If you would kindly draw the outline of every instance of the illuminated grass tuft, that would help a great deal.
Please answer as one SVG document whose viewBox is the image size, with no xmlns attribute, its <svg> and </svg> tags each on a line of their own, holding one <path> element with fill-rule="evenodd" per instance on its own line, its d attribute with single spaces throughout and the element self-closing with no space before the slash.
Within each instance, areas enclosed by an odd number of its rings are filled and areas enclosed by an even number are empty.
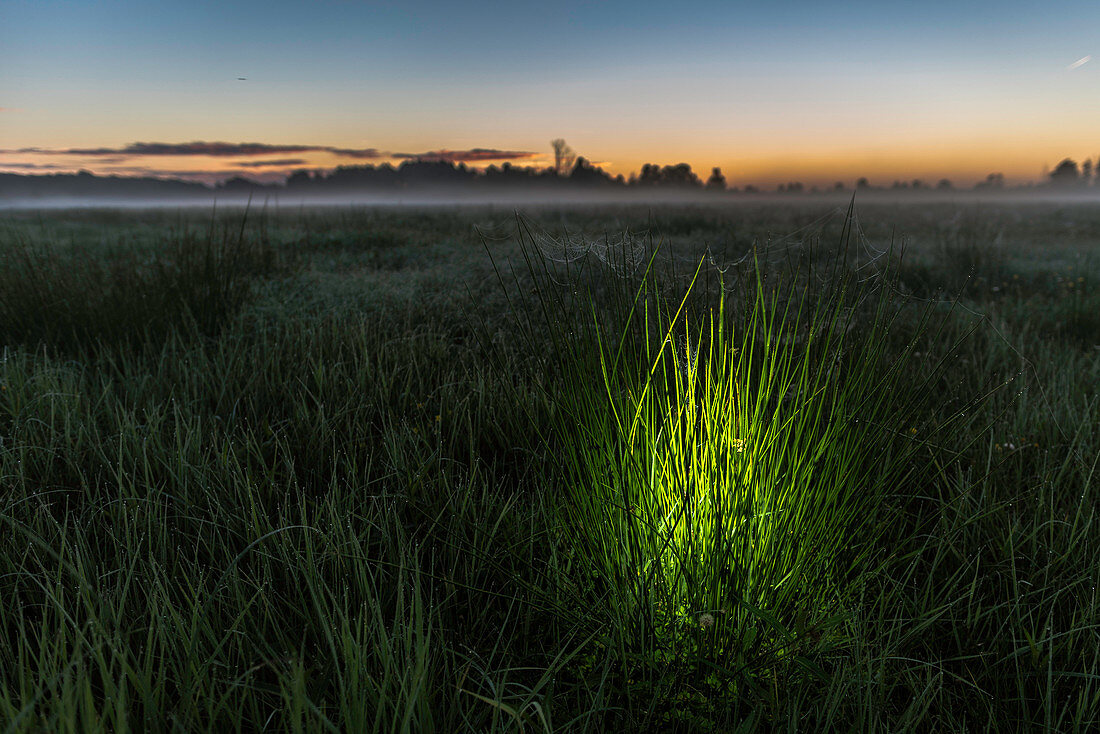
<svg viewBox="0 0 1100 734">
<path fill-rule="evenodd" d="M 862 284 L 849 273 L 830 273 L 827 290 L 812 287 L 817 272 L 781 280 L 752 264 L 741 280 L 749 288 L 700 287 L 705 263 L 700 261 L 685 286 L 669 299 L 675 278 L 660 275 L 658 251 L 653 247 L 649 266 L 635 281 L 599 282 L 603 300 L 618 304 L 609 310 L 588 304 L 589 337 L 584 336 L 583 264 L 573 269 L 569 283 L 528 258 L 539 287 L 540 319 L 558 346 L 550 360 L 560 376 L 552 442 L 560 463 L 559 512 L 592 595 L 607 612 L 610 644 L 655 660 L 657 650 L 689 651 L 729 674 L 784 655 L 831 626 L 884 555 L 880 541 L 904 495 L 920 473 L 916 455 L 927 436 L 914 437 L 910 428 L 920 422 L 918 385 L 903 383 L 902 373 L 912 349 L 888 352 L 888 332 L 897 312 L 889 274 Z M 600 260 L 608 279 L 627 271 Z"/>
</svg>

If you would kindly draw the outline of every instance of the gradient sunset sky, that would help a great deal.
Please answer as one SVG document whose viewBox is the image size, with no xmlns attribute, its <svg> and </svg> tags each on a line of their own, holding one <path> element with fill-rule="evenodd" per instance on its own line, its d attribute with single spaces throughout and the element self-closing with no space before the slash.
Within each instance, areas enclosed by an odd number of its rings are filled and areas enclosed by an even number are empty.
<svg viewBox="0 0 1100 734">
<path fill-rule="evenodd" d="M 448 2 L 409 0 L 398 2 L 179 2 L 0 0 L 0 171 L 32 173 L 84 169 L 107 174 L 238 172 L 276 176 L 297 169 L 393 161 L 426 154 L 483 165 L 512 159 L 517 165 L 547 165 L 551 138 L 564 137 L 576 151 L 613 173 L 629 174 L 645 163 L 689 163 L 702 177 L 720 165 L 732 185 L 766 185 L 793 180 L 822 185 L 868 176 L 874 184 L 919 178 L 969 184 L 996 170 L 1013 182 L 1034 180 L 1064 157 L 1095 158 L 1100 151 L 1100 3 L 1031 1 L 815 2 Z"/>
</svg>

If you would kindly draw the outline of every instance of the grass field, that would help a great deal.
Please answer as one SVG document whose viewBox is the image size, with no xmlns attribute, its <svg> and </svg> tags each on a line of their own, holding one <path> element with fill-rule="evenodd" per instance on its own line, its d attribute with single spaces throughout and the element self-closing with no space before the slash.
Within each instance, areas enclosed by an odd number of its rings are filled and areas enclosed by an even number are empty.
<svg viewBox="0 0 1100 734">
<path fill-rule="evenodd" d="M 487 209 L 243 211 L 197 214 L 149 211 L 5 212 L 0 227 L 0 727 L 5 731 L 1031 731 L 1087 731 L 1100 727 L 1100 529 L 1096 515 L 1100 422 L 1100 208 L 1085 206 L 748 206 L 507 211 Z"/>
</svg>

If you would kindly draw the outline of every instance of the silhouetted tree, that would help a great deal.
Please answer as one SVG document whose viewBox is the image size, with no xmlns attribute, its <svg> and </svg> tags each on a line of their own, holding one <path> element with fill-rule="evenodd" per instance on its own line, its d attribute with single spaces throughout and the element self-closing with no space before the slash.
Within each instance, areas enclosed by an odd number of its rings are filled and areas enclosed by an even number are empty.
<svg viewBox="0 0 1100 734">
<path fill-rule="evenodd" d="M 992 173 L 988 175 L 984 181 L 979 182 L 975 185 L 975 189 L 985 189 L 1000 190 L 1005 187 L 1005 179 L 1003 173 Z"/>
<path fill-rule="evenodd" d="M 690 165 L 686 163 L 680 163 L 674 166 L 666 166 L 661 169 L 661 184 L 676 187 L 701 187 L 702 183 L 698 177 L 692 170 Z"/>
<path fill-rule="evenodd" d="M 857 180 L 856 185 L 856 190 L 866 190 L 870 188 L 869 180 L 865 177 L 862 177 Z"/>
<path fill-rule="evenodd" d="M 689 164 L 683 163 L 661 167 L 659 165 L 646 163 L 642 168 L 637 177 L 632 177 L 632 185 L 639 187 L 701 187 L 704 185 L 692 170 Z"/>
<path fill-rule="evenodd" d="M 727 182 L 719 167 L 714 167 L 710 176 L 705 185 L 707 190 L 716 191 L 725 191 L 726 189 Z"/>
<path fill-rule="evenodd" d="M 610 176 L 601 169 L 593 165 L 583 157 L 577 157 L 575 164 L 569 177 L 570 183 L 587 186 L 610 184 L 611 180 Z"/>
<path fill-rule="evenodd" d="M 1093 172 L 1093 164 L 1088 158 L 1081 163 L 1081 184 L 1086 187 L 1091 185 Z"/>
<path fill-rule="evenodd" d="M 949 179 L 943 178 L 939 180 L 935 188 L 940 191 L 948 191 L 953 189 L 953 184 Z"/>
<path fill-rule="evenodd" d="M 835 191 L 844 191 L 845 187 L 844 183 L 840 181 L 834 182 L 833 189 Z"/>
<path fill-rule="evenodd" d="M 576 155 L 572 148 L 568 145 L 564 139 L 559 138 L 551 141 L 551 145 L 554 153 L 554 171 L 560 176 L 568 175 L 572 171 L 574 163 L 576 159 Z"/>
<path fill-rule="evenodd" d="M 401 174 L 391 164 L 387 163 L 376 167 L 372 165 L 354 166 L 339 166 L 322 179 L 315 177 L 314 182 L 318 187 L 322 187 L 327 190 L 390 189 L 400 188 L 403 183 Z"/>
<path fill-rule="evenodd" d="M 285 181 L 285 187 L 288 189 L 300 189 L 309 187 L 313 182 L 313 176 L 309 171 L 303 170 L 299 170 L 292 173 Z"/>
<path fill-rule="evenodd" d="M 1050 182 L 1052 186 L 1060 188 L 1071 188 L 1078 185 L 1080 181 L 1079 176 L 1077 163 L 1071 159 L 1067 158 L 1058 164 L 1055 168 L 1049 175 Z"/>
<path fill-rule="evenodd" d="M 643 164 L 641 171 L 634 180 L 635 185 L 646 187 L 659 185 L 661 182 L 661 171 L 659 165 L 646 163 L 648 164 Z"/>
<path fill-rule="evenodd" d="M 397 168 L 397 173 L 402 186 L 408 188 L 433 188 L 446 187 L 468 183 L 477 180 L 477 174 L 464 167 L 458 167 L 452 161 L 425 159 L 418 159 L 404 162 Z M 490 166 L 485 180 L 499 180 L 491 174 L 500 174 L 501 169 Z"/>
<path fill-rule="evenodd" d="M 240 176 L 235 176 L 221 183 L 217 188 L 228 192 L 247 192 L 257 187 L 257 182 Z"/>
</svg>

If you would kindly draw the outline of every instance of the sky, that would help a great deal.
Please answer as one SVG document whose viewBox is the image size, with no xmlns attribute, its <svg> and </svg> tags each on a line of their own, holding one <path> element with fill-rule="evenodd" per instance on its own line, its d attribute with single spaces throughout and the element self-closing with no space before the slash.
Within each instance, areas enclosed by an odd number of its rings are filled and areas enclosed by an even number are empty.
<svg viewBox="0 0 1100 734">
<path fill-rule="evenodd" d="M 186 176 L 206 180 L 238 174 L 278 179 L 292 170 L 391 162 L 426 156 L 470 163 L 546 166 L 551 160 L 550 139 L 565 138 L 575 151 L 614 174 L 638 171 L 644 163 L 688 163 L 704 178 L 718 165 L 732 185 L 771 185 L 792 180 L 824 185 L 865 176 L 879 184 L 918 178 L 968 184 L 999 171 L 1011 182 L 1035 181 L 1066 156 L 1079 160 L 1100 155 L 1100 3 L 1070 1 L 794 1 L 565 2 L 404 0 L 396 2 L 305 1 L 138 2 L 131 0 L 0 0 L 0 172 L 44 173 L 84 169 L 103 174 Z"/>
</svg>

